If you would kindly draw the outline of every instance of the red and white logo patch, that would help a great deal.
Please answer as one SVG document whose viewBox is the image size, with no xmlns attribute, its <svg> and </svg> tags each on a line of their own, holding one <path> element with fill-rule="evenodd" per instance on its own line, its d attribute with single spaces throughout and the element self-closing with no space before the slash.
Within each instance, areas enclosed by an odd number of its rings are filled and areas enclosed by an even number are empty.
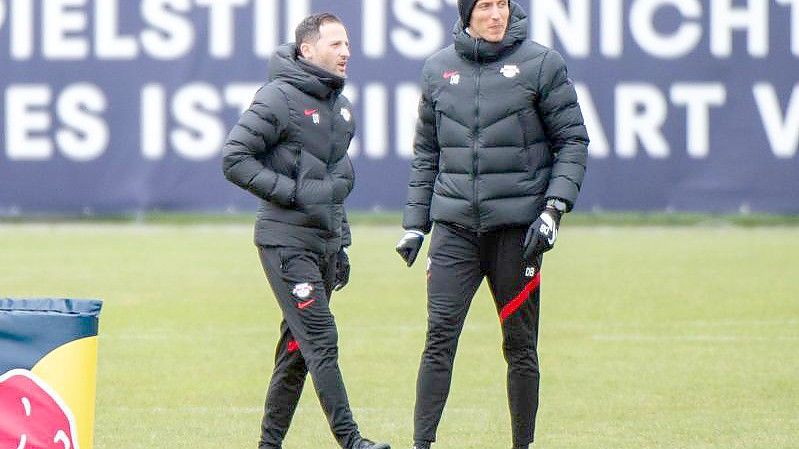
<svg viewBox="0 0 799 449">
<path fill-rule="evenodd" d="M 459 84 L 460 76 L 458 71 L 450 70 L 452 71 L 445 71 L 443 74 L 443 78 L 449 80 L 450 85 L 457 85 Z"/>
<path fill-rule="evenodd" d="M 517 65 L 506 65 L 499 71 L 507 78 L 513 78 L 517 76 L 520 72 L 520 70 Z"/>
<path fill-rule="evenodd" d="M 320 116 L 318 108 L 313 108 L 315 109 L 305 109 L 304 111 L 304 115 L 306 116 L 310 116 L 312 119 L 313 123 L 318 125 L 320 122 Z"/>
<path fill-rule="evenodd" d="M 313 291 L 313 286 L 309 283 L 298 283 L 293 287 L 292 294 L 298 298 L 303 299 L 307 298 Z"/>
</svg>

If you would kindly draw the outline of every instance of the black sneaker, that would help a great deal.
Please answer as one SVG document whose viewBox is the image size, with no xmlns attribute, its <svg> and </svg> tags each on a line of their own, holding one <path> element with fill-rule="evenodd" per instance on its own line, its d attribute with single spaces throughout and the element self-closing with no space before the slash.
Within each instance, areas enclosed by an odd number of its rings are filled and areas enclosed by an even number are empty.
<svg viewBox="0 0 799 449">
<path fill-rule="evenodd" d="M 352 449 L 391 449 L 389 443 L 376 443 L 366 438 L 362 438 L 352 445 Z"/>
</svg>

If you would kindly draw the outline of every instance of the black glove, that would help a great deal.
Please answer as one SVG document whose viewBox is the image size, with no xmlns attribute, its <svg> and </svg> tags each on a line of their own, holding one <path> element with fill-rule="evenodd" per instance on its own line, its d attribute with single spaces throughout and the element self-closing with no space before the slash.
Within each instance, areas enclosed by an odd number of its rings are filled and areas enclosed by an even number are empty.
<svg viewBox="0 0 799 449">
<path fill-rule="evenodd" d="M 558 234 L 558 230 L 561 214 L 559 211 L 553 208 L 547 207 L 541 214 L 536 221 L 531 224 L 527 232 L 523 245 L 524 249 L 523 256 L 525 260 L 533 262 L 537 260 L 539 256 L 553 248 Z"/>
<path fill-rule="evenodd" d="M 336 264 L 335 285 L 334 290 L 338 291 L 345 287 L 349 281 L 350 273 L 350 265 L 349 258 L 343 246 L 336 255 Z"/>
<path fill-rule="evenodd" d="M 414 263 L 422 246 L 424 235 L 421 231 L 412 230 L 408 230 L 396 246 L 396 250 L 409 267 Z"/>
</svg>

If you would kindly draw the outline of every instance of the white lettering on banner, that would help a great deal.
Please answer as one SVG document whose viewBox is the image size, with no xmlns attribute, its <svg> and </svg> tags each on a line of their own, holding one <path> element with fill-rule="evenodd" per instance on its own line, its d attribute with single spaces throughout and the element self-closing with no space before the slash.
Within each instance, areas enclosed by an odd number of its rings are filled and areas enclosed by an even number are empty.
<svg viewBox="0 0 799 449">
<path fill-rule="evenodd" d="M 104 94 L 97 86 L 87 83 L 82 83 L 69 86 L 61 94 L 58 99 L 56 108 L 59 119 L 65 126 L 56 132 L 56 140 L 63 155 L 74 161 L 84 162 L 96 159 L 106 151 L 109 141 L 109 132 L 107 124 L 99 115 L 105 111 L 107 102 Z"/>
<path fill-rule="evenodd" d="M 603 24 L 600 36 L 600 47 L 602 54 L 610 58 L 617 58 L 621 56 L 623 52 L 623 31 L 624 27 L 623 4 L 622 0 L 604 0 L 600 2 L 600 12 Z"/>
<path fill-rule="evenodd" d="M 753 93 L 773 154 L 777 157 L 783 159 L 793 158 L 796 154 L 799 146 L 799 83 L 795 84 L 787 106 L 784 115 L 781 110 L 780 99 L 773 85 L 766 83 L 757 83 L 753 88 Z"/>
<path fill-rule="evenodd" d="M 119 34 L 119 9 L 118 0 L 101 0 L 95 2 L 95 53 L 99 59 L 133 59 L 137 57 L 138 51 L 137 41 L 130 35 L 123 36 Z"/>
<path fill-rule="evenodd" d="M 395 144 L 398 157 L 409 159 L 413 156 L 413 142 L 415 134 L 415 127 L 418 117 L 418 107 L 421 96 L 421 91 L 419 87 L 416 83 L 401 83 L 397 88 L 395 98 Z"/>
<path fill-rule="evenodd" d="M 0 30 L 2 29 L 5 23 L 6 13 L 7 7 L 6 9 L 6 4 L 5 0 L 0 0 Z"/>
<path fill-rule="evenodd" d="M 235 35 L 233 26 L 235 14 L 235 9 L 246 5 L 249 0 L 195 0 L 196 4 L 199 6 L 208 8 L 209 23 L 208 36 L 209 53 L 213 58 L 220 59 L 228 58 L 233 54 L 234 38 Z"/>
<path fill-rule="evenodd" d="M 708 159 L 712 150 L 710 135 L 713 111 L 726 106 L 727 94 L 725 84 L 718 82 L 699 83 L 691 82 L 673 83 L 665 93 L 653 84 L 638 82 L 621 82 L 615 89 L 615 123 L 602 124 L 593 96 L 586 85 L 579 83 L 575 85 L 590 138 L 589 156 L 594 159 L 607 159 L 613 154 L 620 159 L 631 159 L 645 155 L 654 159 L 668 158 L 678 143 L 667 139 L 664 128 L 676 108 L 685 108 L 685 152 L 692 159 Z M 61 93 L 52 93 L 49 85 L 12 84 L 6 89 L 4 131 L 7 157 L 13 161 L 50 161 L 56 152 L 73 161 L 82 162 L 94 160 L 106 153 L 111 137 L 111 130 L 102 117 L 108 102 L 102 90 L 93 84 L 77 83 L 66 87 Z M 140 93 L 140 152 L 144 160 L 155 161 L 164 159 L 169 151 L 186 160 L 204 162 L 216 156 L 224 143 L 229 113 L 240 113 L 248 107 L 260 84 L 240 82 L 217 87 L 203 83 L 192 83 L 179 87 L 170 94 L 163 85 L 151 83 L 143 86 Z M 413 144 L 420 91 L 417 83 L 406 82 L 393 86 L 382 83 L 371 83 L 360 87 L 349 84 L 344 93 L 361 113 L 357 120 L 361 132 L 351 143 L 349 154 L 353 159 L 385 160 L 394 157 L 409 159 L 413 156 Z M 753 87 L 754 98 L 773 154 L 778 159 L 794 158 L 799 148 L 799 83 L 788 98 L 769 83 L 759 83 Z M 609 142 L 604 125 L 615 127 L 615 141 Z M 61 125 L 53 126 L 55 116 Z"/>
<path fill-rule="evenodd" d="M 99 59 L 134 59 L 139 53 L 139 49 L 136 40 L 133 36 L 121 36 L 119 33 L 119 5 L 116 0 L 102 0 L 94 2 L 94 31 L 95 53 Z"/>
<path fill-rule="evenodd" d="M 662 7 L 669 5 L 678 10 L 683 17 L 694 19 L 701 19 L 702 7 L 698 0 L 641 0 L 633 3 L 630 13 L 631 32 L 635 39 L 642 48 L 650 54 L 659 58 L 667 59 L 678 58 L 689 54 L 700 42 L 702 35 L 702 26 L 698 23 L 683 23 L 669 36 L 662 34 L 656 30 L 654 20 L 655 13 Z"/>
<path fill-rule="evenodd" d="M 694 158 L 706 158 L 710 150 L 710 140 L 709 136 L 710 124 L 709 108 L 714 106 L 718 107 L 724 105 L 726 101 L 726 89 L 722 83 L 687 83 L 672 86 L 670 95 L 672 102 L 676 105 L 686 105 L 686 127 L 687 153 Z"/>
<path fill-rule="evenodd" d="M 219 115 L 223 112 L 223 106 L 235 109 L 237 116 L 249 108 L 255 93 L 261 85 L 256 83 L 232 83 L 220 89 L 205 83 L 193 83 L 182 86 L 170 97 L 162 84 L 151 83 L 144 86 L 141 92 L 140 129 L 141 153 L 146 160 L 157 161 L 166 157 L 169 142 L 171 150 L 180 157 L 192 161 L 203 162 L 216 156 L 224 143 L 227 129 Z M 169 128 L 171 121 L 179 125 L 174 129 Z"/>
<path fill-rule="evenodd" d="M 273 53 L 279 44 L 279 38 L 278 34 L 279 26 L 279 20 L 277 4 L 277 0 L 255 0 L 254 7 L 254 21 L 260 25 L 253 29 L 253 46 L 256 56 L 263 58 L 267 57 Z"/>
<path fill-rule="evenodd" d="M 196 36 L 208 36 L 206 53 L 213 59 L 230 59 L 242 43 L 238 38 L 243 35 L 235 19 L 244 17 L 251 22 L 253 56 L 268 58 L 281 42 L 293 40 L 294 27 L 312 10 L 312 0 L 142 0 L 135 2 L 116 0 L 0 0 L 0 26 L 9 25 L 9 53 L 14 60 L 29 60 L 37 53 L 50 60 L 81 60 L 93 56 L 99 60 L 136 60 L 141 53 L 159 60 L 180 59 L 195 50 Z M 799 56 L 799 0 L 530 0 L 528 7 L 533 39 L 549 46 L 560 47 L 568 57 L 589 58 L 593 51 L 606 58 L 620 58 L 626 45 L 635 45 L 653 58 L 670 59 L 696 53 L 700 45 L 708 45 L 711 55 L 718 59 L 732 58 L 737 41 L 741 51 L 757 58 L 768 56 L 770 49 L 770 27 L 778 23 L 769 19 L 787 17 L 791 44 L 774 41 L 775 49 L 790 49 L 792 55 Z M 455 6 L 457 0 L 371 0 L 360 2 L 360 41 L 365 58 L 375 59 L 384 58 L 390 48 L 409 59 L 424 59 L 449 43 L 449 28 L 457 16 L 444 9 L 444 5 Z M 664 10 L 677 17 L 676 28 L 665 31 L 657 27 L 657 18 Z M 138 7 L 139 19 L 126 17 Z M 734 39 L 738 34 L 747 39 Z"/>
<path fill-rule="evenodd" d="M 362 51 L 365 57 L 374 58 L 380 58 L 384 56 L 386 52 L 386 39 L 387 19 L 386 4 L 387 0 L 370 0 L 362 2 L 362 34 L 361 38 L 362 46 Z"/>
<path fill-rule="evenodd" d="M 9 32 L 10 48 L 12 58 L 18 60 L 26 60 L 31 58 L 33 51 L 34 42 L 33 31 L 33 2 L 26 0 L 13 0 L 12 7 L 13 13 L 10 17 L 10 34 Z"/>
<path fill-rule="evenodd" d="M 747 7 L 733 7 L 733 0 L 711 0 L 710 45 L 712 54 L 718 57 L 729 57 L 732 53 L 732 43 L 733 39 L 732 32 L 737 29 L 747 31 L 748 53 L 754 57 L 766 57 L 769 51 L 768 38 L 769 0 L 747 0 Z"/>
<path fill-rule="evenodd" d="M 363 134 L 364 136 L 364 155 L 372 159 L 384 159 L 388 154 L 388 126 L 389 122 L 388 111 L 388 93 L 385 85 L 378 83 L 373 83 L 365 86 L 363 92 L 363 112 L 365 125 Z"/>
<path fill-rule="evenodd" d="M 47 108 L 50 104 L 52 94 L 49 86 L 43 85 L 24 84 L 11 86 L 6 90 L 5 107 L 6 118 L 5 123 L 6 149 L 8 158 L 12 161 L 38 161 L 51 159 L 53 151 L 53 144 L 49 138 L 42 135 L 50 130 L 52 118 Z"/>
<path fill-rule="evenodd" d="M 42 50 L 45 58 L 57 60 L 79 60 L 87 58 L 89 51 L 88 41 L 85 36 L 79 36 L 74 34 L 86 31 L 88 20 L 86 13 L 75 8 L 85 6 L 86 0 L 50 0 L 42 3 Z"/>
<path fill-rule="evenodd" d="M 141 110 L 139 116 L 141 123 L 139 126 L 141 133 L 141 152 L 145 159 L 153 161 L 163 159 L 166 154 L 166 113 L 164 106 L 166 102 L 166 94 L 163 87 L 158 84 L 148 84 L 142 88 L 141 97 Z"/>
<path fill-rule="evenodd" d="M 440 22 L 434 12 L 440 11 L 442 5 L 440 0 L 393 0 L 393 9 L 398 21 L 408 28 L 394 29 L 391 33 L 391 42 L 399 53 L 408 58 L 415 59 L 423 59 L 429 56 L 442 47 L 444 42 L 444 33 Z"/>
<path fill-rule="evenodd" d="M 167 96 L 163 86 L 156 83 L 144 85 L 141 96 L 140 127 L 141 152 L 147 160 L 160 160 L 164 158 L 166 154 L 166 140 L 168 121 L 166 109 Z"/>
<path fill-rule="evenodd" d="M 389 37 L 394 50 L 410 59 L 423 59 L 430 56 L 446 44 L 445 40 L 449 35 L 449 28 L 457 16 L 446 16 L 442 24 L 438 14 L 442 9 L 442 3 L 454 8 L 457 4 L 457 0 L 432 0 L 390 0 L 392 17 L 403 27 L 389 29 L 389 0 L 371 0 L 361 2 L 361 40 L 363 56 L 378 60 L 386 55 Z"/>
<path fill-rule="evenodd" d="M 222 105 L 222 101 L 218 92 L 213 86 L 205 83 L 193 83 L 183 87 L 175 94 L 172 105 L 172 113 L 175 119 L 182 127 L 171 132 L 170 141 L 176 153 L 187 159 L 195 161 L 203 161 L 215 157 L 218 153 L 225 134 L 225 127 L 221 120 L 214 114 L 220 112 Z"/>
<path fill-rule="evenodd" d="M 252 54 L 260 58 L 268 58 L 282 41 L 294 41 L 294 28 L 311 12 L 311 0 L 141 0 L 134 2 L 115 0 L 0 0 L 0 29 L 6 23 L 10 24 L 9 49 L 11 57 L 16 60 L 29 60 L 38 52 L 43 58 L 51 60 L 84 60 L 92 56 L 99 60 L 136 60 L 141 53 L 158 60 L 173 60 L 182 58 L 194 50 L 197 36 L 207 36 L 207 54 L 214 59 L 230 59 L 240 43 L 237 39 L 242 33 L 236 25 L 236 18 L 246 17 L 252 24 Z M 129 17 L 132 9 L 138 9 L 139 19 Z M 203 18 L 199 11 L 205 12 L 207 19 Z M 125 32 L 131 26 L 140 27 Z"/>
<path fill-rule="evenodd" d="M 288 41 L 294 41 L 295 30 L 301 21 L 310 14 L 311 10 L 310 0 L 284 0 L 284 5 L 286 9 L 285 32 Z M 253 25 L 257 28 L 258 24 Z"/>
<path fill-rule="evenodd" d="M 591 5 L 590 0 L 575 0 L 569 1 L 569 13 L 565 9 L 563 3 L 559 0 L 539 0 L 532 2 L 533 40 L 548 46 L 553 46 L 555 33 L 559 36 L 559 41 L 567 53 L 575 57 L 585 57 L 589 55 L 590 48 Z"/>
<path fill-rule="evenodd" d="M 778 3 L 789 7 L 791 11 L 790 15 L 791 33 L 791 51 L 794 56 L 799 56 L 799 0 L 777 0 Z"/>
<path fill-rule="evenodd" d="M 748 55 L 755 57 L 766 57 L 769 52 L 769 0 L 710 0 L 706 2 L 697 0 L 598 0 L 531 0 L 529 8 L 533 39 L 547 46 L 562 47 L 564 53 L 571 57 L 584 58 L 591 56 L 593 35 L 599 38 L 599 53 L 606 58 L 619 58 L 623 53 L 625 27 L 629 27 L 633 43 L 655 58 L 675 58 L 693 53 L 702 43 L 702 35 L 707 34 L 712 55 L 720 59 L 731 58 L 733 51 L 733 33 L 740 30 L 746 33 Z M 790 7 L 791 49 L 793 55 L 799 55 L 799 0 L 774 0 L 778 4 Z M 667 33 L 656 29 L 655 18 L 662 8 L 673 8 L 683 17 L 677 29 Z M 599 6 L 598 17 L 592 17 L 593 7 L 597 2 Z M 703 18 L 707 14 L 708 30 L 705 34 Z M 592 27 L 597 27 L 596 31 L 592 34 Z M 625 12 L 629 12 L 629 17 L 625 18 Z"/>
<path fill-rule="evenodd" d="M 194 45 L 195 33 L 191 21 L 179 13 L 188 13 L 191 9 L 190 0 L 143 0 L 140 4 L 141 13 L 143 21 L 154 28 L 142 31 L 140 37 L 142 46 L 152 58 L 163 60 L 179 59 L 189 53 Z"/>
<path fill-rule="evenodd" d="M 54 128 L 52 107 L 53 95 L 50 86 L 41 84 L 23 84 L 11 85 L 6 89 L 5 106 L 5 117 L 6 153 L 10 161 L 47 161 L 53 158 L 55 148 L 68 159 L 79 162 L 94 160 L 103 154 L 107 148 L 110 134 L 108 126 L 101 116 L 107 105 L 106 97 L 102 90 L 95 85 L 87 83 L 77 83 L 66 86 L 55 98 L 55 113 L 62 126 Z M 54 131 L 55 138 L 50 137 Z"/>
<path fill-rule="evenodd" d="M 589 90 L 584 84 L 576 83 L 575 87 L 584 121 L 589 137 L 590 142 L 588 148 L 589 154 L 592 158 L 601 159 L 609 157 L 610 153 L 610 149 L 607 138 L 600 120 L 600 116 L 594 102 Z"/>
<path fill-rule="evenodd" d="M 661 130 L 667 116 L 667 103 L 661 92 L 653 85 L 645 83 L 622 83 L 617 86 L 615 94 L 616 100 L 616 137 L 617 153 L 619 157 L 627 159 L 636 157 L 639 138 L 645 151 L 652 157 L 658 159 L 663 159 L 668 157 L 670 153 L 670 148 Z"/>
<path fill-rule="evenodd" d="M 296 27 L 303 18 L 310 14 L 310 3 L 306 0 L 283 0 L 285 17 L 281 20 L 278 9 L 278 0 L 254 0 L 253 45 L 255 55 L 260 58 L 267 58 L 272 55 L 282 41 L 295 41 L 294 32 Z M 285 25 L 284 38 L 280 36 L 281 24 Z"/>
<path fill-rule="evenodd" d="M 164 89 L 161 85 L 155 84 L 147 84 L 142 89 L 141 95 L 140 124 L 140 136 L 141 152 L 145 159 L 150 160 L 160 160 L 165 156 L 166 150 L 165 146 L 166 126 L 166 114 L 165 110 L 166 96 Z"/>
</svg>

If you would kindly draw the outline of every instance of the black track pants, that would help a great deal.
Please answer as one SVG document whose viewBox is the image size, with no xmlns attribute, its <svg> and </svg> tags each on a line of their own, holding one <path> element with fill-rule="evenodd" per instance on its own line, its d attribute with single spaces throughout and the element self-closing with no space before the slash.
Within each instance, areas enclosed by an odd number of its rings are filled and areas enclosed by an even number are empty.
<svg viewBox="0 0 799 449">
<path fill-rule="evenodd" d="M 335 277 L 335 254 L 324 256 L 302 249 L 282 247 L 259 247 L 259 255 L 268 280 L 282 311 L 281 336 L 276 349 L 275 364 L 266 399 L 261 435 L 260 448 L 280 448 L 301 395 L 306 376 L 310 372 L 321 405 L 335 438 L 343 448 L 349 448 L 359 436 L 357 426 L 353 418 L 338 363 L 337 331 L 334 319 L 329 307 L 329 300 Z"/>
<path fill-rule="evenodd" d="M 540 274 L 522 259 L 522 247 L 526 229 L 506 229 L 483 234 L 478 234 L 436 223 L 433 231 L 429 255 L 428 286 L 428 331 L 417 380 L 417 392 L 414 421 L 416 441 L 435 441 L 436 431 L 448 396 L 457 344 L 471 301 L 483 278 L 487 277 L 501 323 L 503 334 L 503 351 L 507 364 L 507 392 L 511 417 L 513 445 L 524 445 L 533 442 L 536 414 L 538 406 L 539 374 L 537 347 L 539 312 L 539 290 Z"/>
</svg>

